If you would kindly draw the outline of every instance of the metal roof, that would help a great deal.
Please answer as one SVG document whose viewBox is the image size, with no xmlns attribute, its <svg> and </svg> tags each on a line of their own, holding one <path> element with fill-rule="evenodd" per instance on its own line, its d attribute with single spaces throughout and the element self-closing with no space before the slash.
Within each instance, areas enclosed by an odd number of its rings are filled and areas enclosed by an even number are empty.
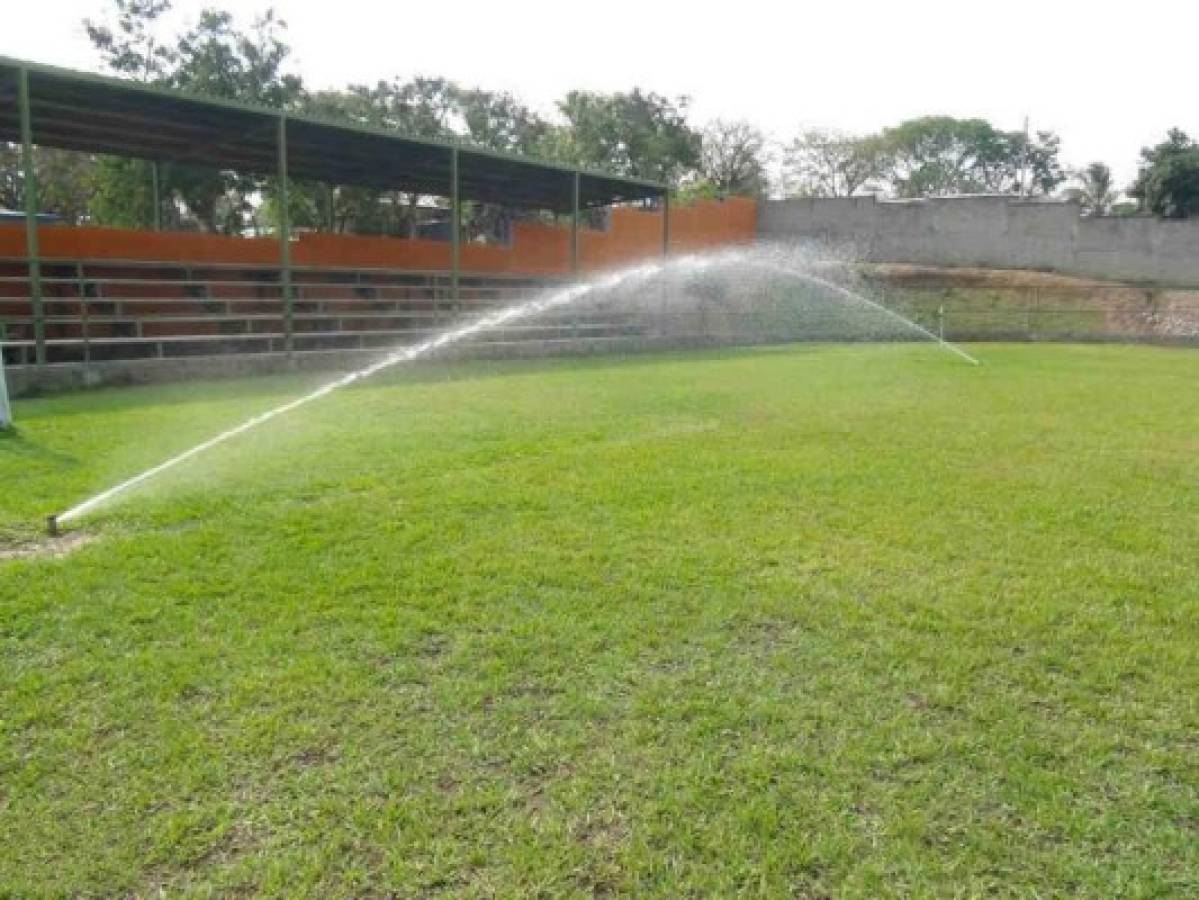
<svg viewBox="0 0 1199 900">
<path fill-rule="evenodd" d="M 579 172 L 579 206 L 592 207 L 662 196 L 665 185 L 506 154 L 465 144 L 413 138 L 396 131 L 328 121 L 311 116 L 181 92 L 135 82 L 42 65 L 0 56 L 0 141 L 20 142 L 18 79 L 23 68 L 28 74 L 33 141 L 42 146 L 265 174 L 277 172 L 280 120 L 285 120 L 288 174 L 291 178 L 449 196 L 451 192 L 452 156 L 458 154 L 460 195 L 463 199 L 568 212 L 572 207 L 573 176 Z"/>
</svg>

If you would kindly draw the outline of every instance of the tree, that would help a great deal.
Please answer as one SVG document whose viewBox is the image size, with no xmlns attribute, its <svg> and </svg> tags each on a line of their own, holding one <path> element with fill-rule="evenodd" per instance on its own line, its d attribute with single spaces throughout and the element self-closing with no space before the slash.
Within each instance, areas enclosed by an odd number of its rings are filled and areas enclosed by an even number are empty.
<svg viewBox="0 0 1199 900">
<path fill-rule="evenodd" d="M 149 82 L 161 80 L 173 60 L 173 51 L 157 36 L 157 22 L 171 7 L 171 0 L 112 0 L 111 22 L 98 22 L 85 18 L 84 28 L 105 65 L 112 71 L 136 80 Z M 104 200 L 115 193 L 105 179 L 114 160 L 96 160 L 92 155 L 36 146 L 34 158 L 38 178 L 40 211 L 57 213 L 73 223 L 96 217 L 92 209 L 99 192 L 101 209 L 107 211 Z M 0 145 L 0 207 L 19 208 L 23 205 L 19 147 Z M 123 214 L 118 217 L 124 223 L 142 225 L 149 223 Z"/>
<path fill-rule="evenodd" d="M 1018 193 L 1028 196 L 1047 196 L 1068 178 L 1067 173 L 1059 161 L 1060 139 L 1054 132 L 1038 131 L 1035 138 L 1031 140 L 1020 132 L 1007 132 L 1013 159 L 1019 159 L 1019 178 L 1015 188 Z M 1010 192 L 1010 187 L 1005 191 L 1005 186 L 1001 180 L 999 186 L 1000 192 Z"/>
<path fill-rule="evenodd" d="M 1115 189 L 1111 170 L 1104 162 L 1096 161 L 1073 173 L 1073 178 L 1078 182 L 1077 186 L 1067 189 L 1066 196 L 1080 204 L 1084 213 L 1097 216 L 1107 215 L 1111 213 L 1118 193 Z"/>
<path fill-rule="evenodd" d="M 270 9 L 253 21 L 249 31 L 239 30 L 230 12 L 214 9 L 202 10 L 196 25 L 178 37 L 172 55 L 173 65 L 163 79 L 170 86 L 209 96 L 259 104 L 277 108 L 295 107 L 303 96 L 303 86 L 300 78 L 283 70 L 291 50 L 283 38 L 287 25 Z"/>
<path fill-rule="evenodd" d="M 417 77 L 409 80 L 380 81 L 373 85 L 351 85 L 346 91 L 324 91 L 307 98 L 305 110 L 327 119 L 393 130 L 416 137 L 432 139 L 451 139 L 458 136 L 457 128 L 463 117 L 460 108 L 460 88 L 445 78 Z M 335 218 L 338 231 L 351 226 L 359 233 L 402 234 L 410 238 L 417 236 L 421 219 L 419 205 L 421 197 L 419 193 L 340 186 L 335 190 Z"/>
<path fill-rule="evenodd" d="M 896 194 L 902 197 L 922 197 L 977 193 L 1048 194 L 1066 177 L 1058 160 L 1060 140 L 1052 132 L 1038 132 L 1035 141 L 1021 132 L 1003 132 L 981 119 L 960 119 L 944 116 L 931 116 L 906 121 L 883 132 L 882 138 L 889 163 L 888 177 Z"/>
<path fill-rule="evenodd" d="M 283 37 L 287 25 L 270 10 L 255 20 L 247 31 L 239 28 L 229 12 L 206 8 L 193 26 L 170 40 L 158 36 L 161 16 L 172 8 L 169 0 L 113 0 L 112 21 L 100 23 L 85 21 L 86 31 L 108 69 L 157 84 L 217 97 L 280 107 L 297 106 L 304 94 L 301 79 L 283 70 L 290 51 Z M 177 205 L 197 226 L 212 232 L 238 233 L 251 221 L 252 198 L 266 184 L 261 176 L 189 166 L 169 165 L 160 168 L 160 186 L 169 208 Z M 152 203 L 142 202 L 150 180 L 146 165 L 127 160 L 102 158 L 93 172 L 94 218 L 101 223 L 145 227 L 153 220 Z"/>
<path fill-rule="evenodd" d="M 141 160 L 117 157 L 100 157 L 91 178 L 91 194 L 89 200 L 89 213 L 97 224 L 121 228 L 147 228 L 155 221 L 151 169 L 149 163 Z"/>
<path fill-rule="evenodd" d="M 71 224 L 78 224 L 88 217 L 88 199 L 91 192 L 91 174 L 95 159 L 88 154 L 43 147 L 34 147 L 34 162 L 38 178 L 39 212 L 55 213 Z M 24 210 L 24 182 L 21 164 L 21 147 L 15 144 L 0 143 L 0 209 Z"/>
<path fill-rule="evenodd" d="M 456 85 L 444 78 L 420 76 L 404 82 L 398 79 L 377 82 L 374 86 L 350 85 L 347 94 L 335 107 L 336 114 L 364 124 L 396 130 L 415 137 L 433 139 L 449 138 L 456 134 L 455 127 L 458 109 Z"/>
<path fill-rule="evenodd" d="M 765 153 L 766 143 L 762 132 L 748 122 L 716 119 L 703 131 L 700 167 L 701 183 L 708 185 L 718 196 L 737 195 L 760 196 L 766 194 L 767 184 Z"/>
<path fill-rule="evenodd" d="M 0 142 L 0 209 L 18 210 L 23 208 L 23 183 L 21 170 L 20 149 L 18 145 Z"/>
<path fill-rule="evenodd" d="M 829 130 L 807 129 L 786 148 L 784 165 L 790 192 L 803 196 L 828 197 L 848 197 L 867 187 L 882 175 L 886 163 L 882 140 L 876 136 L 855 136 Z"/>
<path fill-rule="evenodd" d="M 700 163 L 702 140 L 700 134 L 689 126 L 686 117 L 689 101 L 685 96 L 672 99 L 635 88 L 631 92 L 606 95 L 588 92 L 572 91 L 557 104 L 568 125 L 568 131 L 548 145 L 566 161 L 582 165 L 608 169 L 618 174 L 668 183 L 677 183 L 697 169 Z"/>
<path fill-rule="evenodd" d="M 455 89 L 455 96 L 459 114 L 465 128 L 465 135 L 473 143 L 494 150 L 532 156 L 540 151 L 550 129 L 550 125 L 511 94 L 503 92 L 492 92 L 476 88 L 468 90 Z"/>
<path fill-rule="evenodd" d="M 144 82 L 163 82 L 174 62 L 174 50 L 157 35 L 158 20 L 172 9 L 172 0 L 113 0 L 112 21 L 99 23 L 87 18 L 83 23 L 89 38 L 107 67 L 113 71 Z"/>
<path fill-rule="evenodd" d="M 39 185 L 38 196 L 41 211 L 60 215 L 65 222 L 78 225 L 88 217 L 95 161 L 92 155 L 52 148 L 38 147 L 34 152 Z"/>
<path fill-rule="evenodd" d="M 1187 218 L 1199 215 L 1199 145 L 1180 129 L 1175 128 L 1169 132 L 1165 141 L 1153 147 L 1143 148 L 1141 155 L 1142 159 L 1137 178 L 1129 193 L 1138 201 L 1142 209 L 1166 218 Z"/>
</svg>

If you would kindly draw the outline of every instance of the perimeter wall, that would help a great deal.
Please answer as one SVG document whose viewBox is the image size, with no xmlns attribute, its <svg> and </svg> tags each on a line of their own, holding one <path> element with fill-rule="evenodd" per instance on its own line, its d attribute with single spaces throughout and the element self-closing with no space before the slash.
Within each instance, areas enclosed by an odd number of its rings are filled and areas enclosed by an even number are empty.
<svg viewBox="0 0 1199 900">
<path fill-rule="evenodd" d="M 862 261 L 1051 271 L 1121 281 L 1180 286 L 1199 285 L 1199 221 L 1176 221 L 1135 217 L 1082 217 L 1077 204 L 1028 201 L 999 197 L 946 198 L 912 201 L 880 201 L 872 197 L 795 199 L 763 203 L 759 211 L 759 236 L 776 240 L 806 239 L 849 245 Z"/>
</svg>

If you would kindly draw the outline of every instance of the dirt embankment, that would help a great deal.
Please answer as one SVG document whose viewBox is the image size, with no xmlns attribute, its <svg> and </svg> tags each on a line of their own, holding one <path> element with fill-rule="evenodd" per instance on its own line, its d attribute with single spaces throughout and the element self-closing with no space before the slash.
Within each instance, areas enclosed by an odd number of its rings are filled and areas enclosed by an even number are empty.
<svg viewBox="0 0 1199 900">
<path fill-rule="evenodd" d="M 1167 288 L 1100 280 L 1037 271 L 894 264 L 860 264 L 861 277 L 901 296 L 913 308 L 936 306 L 970 318 L 974 329 L 1010 330 L 1022 321 L 1028 331 L 1060 330 L 1083 335 L 1199 340 L 1199 289 Z"/>
</svg>

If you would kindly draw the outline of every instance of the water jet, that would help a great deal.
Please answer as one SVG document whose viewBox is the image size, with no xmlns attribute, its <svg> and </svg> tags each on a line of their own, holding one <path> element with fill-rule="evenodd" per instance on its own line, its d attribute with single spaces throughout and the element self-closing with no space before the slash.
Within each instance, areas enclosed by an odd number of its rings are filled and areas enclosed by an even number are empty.
<svg viewBox="0 0 1199 900">
<path fill-rule="evenodd" d="M 716 268 L 723 266 L 745 286 L 748 271 L 794 280 L 848 305 L 854 314 L 875 317 L 887 323 L 886 327 L 868 332 L 870 340 L 928 340 L 976 366 L 979 361 L 917 323 L 854 290 L 806 270 L 803 263 L 812 264 L 811 253 L 790 248 L 802 257 L 799 262 L 778 259 L 787 248 L 767 247 L 689 255 L 620 269 L 480 316 L 419 343 L 391 351 L 372 364 L 339 377 L 302 396 L 253 417 L 48 519 L 51 534 L 57 534 L 60 525 L 75 519 L 144 482 L 224 442 L 291 411 L 400 364 L 409 362 L 516 320 L 535 316 L 592 298 L 604 298 L 654 277 L 711 275 Z M 645 316 L 646 306 L 641 298 L 636 298 L 631 310 Z M 861 327 L 861 320 L 850 319 L 848 327 Z M 785 336 L 780 339 L 801 340 L 803 335 Z M 780 333 L 768 334 L 768 339 L 779 341 Z M 847 339 L 863 340 L 860 334 Z M 744 308 L 733 312 L 743 314 Z"/>
</svg>

